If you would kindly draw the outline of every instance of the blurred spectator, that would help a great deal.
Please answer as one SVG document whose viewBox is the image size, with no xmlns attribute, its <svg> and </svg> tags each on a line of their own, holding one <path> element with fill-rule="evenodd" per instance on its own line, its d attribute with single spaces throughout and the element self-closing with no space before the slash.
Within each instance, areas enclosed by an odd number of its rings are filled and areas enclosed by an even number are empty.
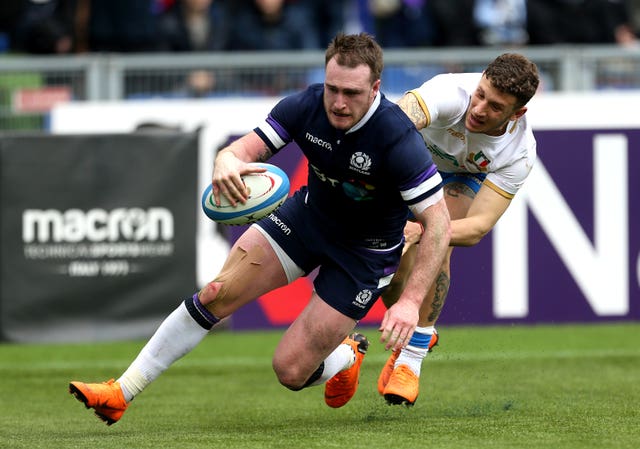
<svg viewBox="0 0 640 449">
<path fill-rule="evenodd" d="M 228 45 L 229 29 L 229 21 L 224 3 L 220 0 L 176 0 L 172 5 L 165 4 L 165 11 L 159 16 L 158 25 L 158 50 L 163 51 L 177 52 L 208 51 L 221 51 L 226 49 Z M 219 77 L 214 71 L 204 70 L 194 70 L 172 81 L 180 87 L 172 95 L 197 98 L 212 95 L 219 86 Z"/>
<path fill-rule="evenodd" d="M 294 3 L 288 3 L 284 0 L 239 0 L 231 3 L 231 19 L 233 24 L 230 35 L 229 44 L 229 49 L 250 51 L 257 50 L 287 50 L 316 49 L 320 48 L 317 28 L 309 14 L 309 9 Z"/>
<path fill-rule="evenodd" d="M 629 17 L 631 24 L 631 28 L 634 30 L 640 30 L 640 0 L 628 0 L 628 5 Z"/>
<path fill-rule="evenodd" d="M 303 4 L 289 3 L 284 0 L 238 0 L 229 4 L 232 24 L 229 39 L 228 49 L 234 51 L 274 51 L 319 49 L 318 32 L 310 16 L 310 9 Z M 245 93 L 273 95 L 298 89 L 306 84 L 306 74 L 302 71 L 275 69 L 268 74 L 246 73 L 236 78 L 236 83 L 241 86 Z"/>
<path fill-rule="evenodd" d="M 434 26 L 427 0 L 369 0 L 368 5 L 373 21 L 374 33 L 378 42 L 385 48 L 416 47 L 432 46 L 434 39 Z"/>
<path fill-rule="evenodd" d="M 15 32 L 16 38 L 16 50 L 36 54 L 66 54 L 76 51 L 75 27 L 75 16 L 77 5 L 77 0 L 51 0 L 41 1 L 30 0 L 27 4 L 20 19 L 16 24 Z"/>
<path fill-rule="evenodd" d="M 80 26 L 78 34 L 80 52 L 85 49 L 92 52 L 147 52 L 156 50 L 157 46 L 156 14 L 157 8 L 156 0 L 78 0 L 78 9 L 77 15 Z"/>
<path fill-rule="evenodd" d="M 480 44 L 478 37 L 479 33 L 473 15 L 475 0 L 428 0 L 428 3 L 435 27 L 433 42 L 434 46 L 474 46 Z"/>
<path fill-rule="evenodd" d="M 628 2 L 624 0 L 527 0 L 528 12 L 528 29 L 530 37 L 529 43 L 533 45 L 564 44 L 614 44 L 627 45 L 634 44 L 637 40 L 632 25 Z"/>
<path fill-rule="evenodd" d="M 324 50 L 328 46 L 330 41 L 337 33 L 345 30 L 346 20 L 346 11 L 351 0 L 286 0 L 290 3 L 307 9 L 307 13 L 315 25 L 314 27 L 318 33 L 317 38 L 318 45 Z"/>
<path fill-rule="evenodd" d="M 527 29 L 527 11 L 526 0 L 475 0 L 473 13 L 474 21 L 478 30 L 478 40 L 481 45 L 498 46 L 523 45 L 527 43 L 529 39 Z"/>
<path fill-rule="evenodd" d="M 369 6 L 369 0 L 345 0 L 345 32 L 350 33 L 354 33 L 365 32 L 374 35 L 375 33 L 372 15 Z"/>
<path fill-rule="evenodd" d="M 13 48 L 15 45 L 14 41 L 15 28 L 20 19 L 27 4 L 27 0 L 2 0 L 0 3 L 0 51 L 6 51 Z"/>
<path fill-rule="evenodd" d="M 154 8 L 154 12 L 159 15 L 165 12 L 169 9 L 175 4 L 176 0 L 155 0 Z"/>
<path fill-rule="evenodd" d="M 229 21 L 224 4 L 219 0 L 177 0 L 159 17 L 158 32 L 158 49 L 162 51 L 218 51 L 226 49 L 228 45 L 229 29 Z"/>
<path fill-rule="evenodd" d="M 634 12 L 634 8 L 638 6 L 633 0 L 614 0 L 610 2 L 610 8 L 612 8 L 614 28 L 614 40 L 618 45 L 627 46 L 634 46 L 638 45 L 638 25 L 635 19 Z"/>
<path fill-rule="evenodd" d="M 18 19 L 22 14 L 22 12 L 29 0 L 2 0 L 0 3 L 0 30 L 4 31 L 8 31 L 13 27 Z"/>
</svg>

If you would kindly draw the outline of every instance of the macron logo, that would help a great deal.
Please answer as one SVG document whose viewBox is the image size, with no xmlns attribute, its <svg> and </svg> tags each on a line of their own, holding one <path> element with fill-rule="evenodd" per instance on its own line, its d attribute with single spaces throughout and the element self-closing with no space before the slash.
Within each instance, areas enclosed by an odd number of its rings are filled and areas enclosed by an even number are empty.
<svg viewBox="0 0 640 449">
<path fill-rule="evenodd" d="M 332 147 L 330 143 L 323 140 L 310 134 L 311 133 L 306 133 L 306 139 L 312 143 L 320 146 L 321 147 L 330 151 L 332 151 Z"/>
</svg>

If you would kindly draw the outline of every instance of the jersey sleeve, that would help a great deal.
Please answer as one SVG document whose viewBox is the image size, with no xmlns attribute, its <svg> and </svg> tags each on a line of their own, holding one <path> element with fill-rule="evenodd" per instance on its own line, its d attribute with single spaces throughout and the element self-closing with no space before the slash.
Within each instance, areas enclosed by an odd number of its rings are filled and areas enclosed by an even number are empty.
<svg viewBox="0 0 640 449">
<path fill-rule="evenodd" d="M 302 92 L 288 96 L 279 101 L 270 112 L 264 122 L 255 128 L 254 130 L 261 138 L 274 154 L 293 140 L 292 136 L 292 132 L 299 123 L 299 118 L 304 117 L 307 113 L 309 91 L 302 91 Z"/>
<path fill-rule="evenodd" d="M 506 198 L 512 199 L 522 186 L 529 174 L 535 162 L 536 156 L 536 145 L 535 141 L 529 147 L 528 152 L 508 166 L 499 169 L 494 172 L 488 173 L 484 183 L 489 187 Z"/>
<path fill-rule="evenodd" d="M 388 163 L 390 173 L 398 174 L 396 179 L 398 188 L 403 199 L 408 206 L 416 204 L 425 200 L 437 201 L 442 195 L 442 179 L 432 158 L 420 134 L 413 128 L 398 142 L 390 156 Z"/>
<path fill-rule="evenodd" d="M 502 164 L 498 169 L 487 174 L 485 181 L 486 185 L 507 198 L 513 198 L 520 189 L 529 175 L 537 159 L 537 143 L 532 130 L 525 116 L 519 119 L 518 125 L 523 127 L 520 139 L 517 144 L 514 143 L 508 159 L 509 163 Z"/>
</svg>

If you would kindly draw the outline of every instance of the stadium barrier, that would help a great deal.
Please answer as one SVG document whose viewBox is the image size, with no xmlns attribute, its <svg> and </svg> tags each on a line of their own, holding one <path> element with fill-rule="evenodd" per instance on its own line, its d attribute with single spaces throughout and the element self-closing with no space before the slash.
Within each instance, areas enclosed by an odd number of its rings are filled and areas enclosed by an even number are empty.
<svg viewBox="0 0 640 449">
<path fill-rule="evenodd" d="M 49 129 L 49 112 L 54 105 L 68 102 L 163 98 L 208 98 L 278 96 L 322 79 L 324 52 L 319 50 L 299 52 L 249 52 L 142 54 L 90 54 L 69 56 L 28 56 L 10 55 L 0 56 L 0 130 Z M 554 46 L 503 48 L 497 47 L 389 49 L 385 51 L 385 69 L 383 73 L 383 91 L 395 95 L 415 86 L 436 73 L 478 71 L 501 52 L 518 51 L 530 57 L 539 67 L 543 76 L 544 91 L 565 92 L 640 88 L 640 47 L 632 48 L 610 45 L 590 46 Z"/>
</svg>

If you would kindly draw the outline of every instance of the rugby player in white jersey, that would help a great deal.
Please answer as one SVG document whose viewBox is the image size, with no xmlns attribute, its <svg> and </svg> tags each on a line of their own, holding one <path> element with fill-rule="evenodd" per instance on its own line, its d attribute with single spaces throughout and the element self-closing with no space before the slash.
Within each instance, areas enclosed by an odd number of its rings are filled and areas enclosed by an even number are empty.
<svg viewBox="0 0 640 449">
<path fill-rule="evenodd" d="M 441 74 L 427 81 L 419 87 L 406 93 L 397 103 L 421 132 L 443 179 L 446 203 L 450 213 L 452 232 L 449 250 L 436 281 L 432 286 L 421 306 L 418 325 L 408 345 L 392 353 L 379 376 L 378 391 L 391 404 L 414 405 L 419 393 L 419 379 L 422 361 L 438 340 L 435 324 L 442 310 L 450 286 L 450 260 L 453 246 L 474 246 L 493 228 L 525 181 L 536 159 L 536 141 L 526 118 L 527 105 L 539 86 L 539 75 L 536 65 L 525 57 L 516 53 L 506 53 L 493 60 L 482 73 Z M 406 241 L 400 269 L 396 273 L 390 287 L 383 295 L 384 304 L 389 308 L 401 294 L 408 275 L 413 267 L 418 242 L 422 231 L 419 223 L 410 221 L 405 228 Z"/>
</svg>

